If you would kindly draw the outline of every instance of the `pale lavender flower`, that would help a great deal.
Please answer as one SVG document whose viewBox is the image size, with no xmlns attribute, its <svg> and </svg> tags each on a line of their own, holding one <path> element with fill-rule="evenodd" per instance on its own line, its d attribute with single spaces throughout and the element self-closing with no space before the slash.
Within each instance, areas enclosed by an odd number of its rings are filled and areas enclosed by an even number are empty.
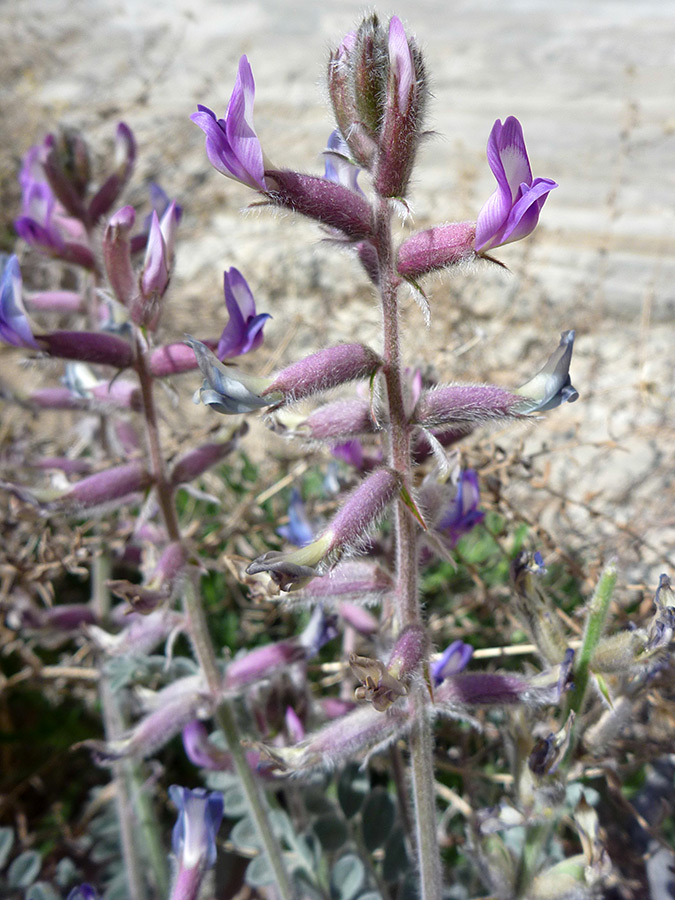
<svg viewBox="0 0 675 900">
<path fill-rule="evenodd" d="M 278 393 L 263 397 L 262 392 L 270 386 L 270 379 L 249 375 L 233 367 L 226 367 L 205 344 L 187 335 L 186 343 L 193 349 L 199 367 L 204 377 L 204 381 L 193 398 L 195 403 L 201 402 L 218 412 L 224 414 L 240 414 L 253 411 L 280 401 L 284 396 Z"/>
<path fill-rule="evenodd" d="M 460 672 L 466 667 L 472 656 L 473 652 L 473 648 L 460 640 L 451 643 L 436 661 L 430 665 L 430 670 L 433 680 L 435 686 L 440 685 L 445 678 Z"/>
<path fill-rule="evenodd" d="M 312 542 L 314 536 L 313 529 L 306 512 L 305 507 L 300 494 L 298 490 L 294 488 L 292 492 L 288 510 L 288 515 L 289 519 L 288 524 L 282 525 L 277 528 L 277 532 L 282 538 L 299 547 L 303 547 Z"/>
<path fill-rule="evenodd" d="M 175 785 L 169 787 L 169 794 L 179 813 L 172 835 L 172 849 L 178 861 L 178 869 L 171 896 L 172 900 L 195 900 L 198 894 L 204 872 L 215 865 L 217 853 L 216 844 L 216 836 L 223 818 L 224 808 L 223 795 L 217 792 L 208 792 L 201 788 L 192 790 Z"/>
<path fill-rule="evenodd" d="M 501 245 L 518 240 L 530 234 L 536 227 L 541 209 L 549 192 L 558 186 L 553 180 L 542 178 L 533 179 L 522 131 L 522 127 L 517 119 L 511 116 L 502 124 L 501 120 L 496 121 L 490 134 L 487 147 L 488 162 L 498 184 L 497 189 L 482 207 L 477 219 L 475 247 L 477 252 L 484 253 Z"/>
<path fill-rule="evenodd" d="M 203 130 L 206 136 L 206 150 L 210 163 L 221 173 L 257 190 L 267 191 L 264 174 L 265 164 L 261 146 L 253 125 L 253 108 L 255 85 L 251 69 L 246 56 L 241 56 L 237 77 L 224 119 L 217 119 L 215 114 L 205 106 L 198 105 L 198 112 L 191 116 L 191 120 Z"/>
<path fill-rule="evenodd" d="M 555 408 L 565 402 L 575 402 L 579 396 L 578 392 L 571 383 L 569 368 L 572 357 L 575 334 L 574 330 L 562 332 L 559 345 L 539 372 L 529 381 L 517 389 L 516 393 L 526 398 L 519 406 L 518 411 L 528 413 L 545 411 Z"/>
<path fill-rule="evenodd" d="M 228 323 L 222 333 L 215 353 L 221 361 L 227 358 L 243 355 L 258 348 L 263 342 L 263 325 L 271 316 L 265 313 L 257 314 L 255 300 L 248 284 L 243 276 L 236 268 L 232 267 L 229 271 L 224 272 L 224 292 L 226 306 L 230 317 Z"/>
<path fill-rule="evenodd" d="M 362 169 L 351 161 L 351 149 L 337 129 L 330 134 L 327 144 L 327 148 L 324 152 L 325 166 L 324 178 L 335 183 L 340 184 L 355 192 L 363 194 L 358 184 L 358 176 Z"/>
<path fill-rule="evenodd" d="M 442 517 L 437 526 L 437 530 L 448 534 L 453 548 L 463 535 L 470 531 L 484 519 L 484 513 L 478 509 L 480 494 L 477 473 L 472 470 L 466 470 L 461 473 L 457 487 L 457 494 L 450 508 Z"/>
<path fill-rule="evenodd" d="M 23 304 L 21 271 L 16 255 L 12 255 L 7 261 L 3 269 L 0 279 L 0 340 L 15 346 L 21 347 L 38 348 Z"/>
</svg>

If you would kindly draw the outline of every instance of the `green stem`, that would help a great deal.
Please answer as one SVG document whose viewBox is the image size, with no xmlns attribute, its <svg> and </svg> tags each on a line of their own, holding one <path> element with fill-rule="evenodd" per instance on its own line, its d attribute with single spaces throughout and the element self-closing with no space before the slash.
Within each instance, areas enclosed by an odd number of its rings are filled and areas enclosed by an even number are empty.
<svg viewBox="0 0 675 900">
<path fill-rule="evenodd" d="M 396 271 L 391 228 L 391 210 L 387 200 L 380 197 L 375 208 L 375 243 L 378 255 L 379 286 L 382 305 L 384 373 L 389 413 L 390 464 L 402 477 L 407 488 L 412 488 L 412 470 L 410 429 L 406 413 L 403 385 L 403 367 L 400 349 L 399 312 L 397 296 L 399 281 Z M 436 829 L 435 787 L 433 763 L 433 741 L 431 727 L 427 714 L 428 697 L 423 684 L 412 686 L 409 699 L 415 724 L 409 739 L 414 805 L 416 846 L 420 875 L 420 896 L 426 900 L 440 900 L 442 893 L 441 866 Z M 396 557 L 396 622 L 399 630 L 421 621 L 418 580 L 417 524 L 403 500 L 398 500 L 395 513 Z"/>
<path fill-rule="evenodd" d="M 604 570 L 589 605 L 582 645 L 577 654 L 574 672 L 574 686 L 568 695 L 565 713 L 565 721 L 572 711 L 577 717 L 576 721 L 572 724 L 569 745 L 559 770 L 563 772 L 568 768 L 572 760 L 576 741 L 578 717 L 583 708 L 590 676 L 590 666 L 592 658 L 603 631 L 617 577 L 615 565 L 610 563 Z M 538 870 L 540 857 L 549 835 L 553 824 L 542 823 L 528 828 L 519 867 L 516 886 L 516 898 L 526 898 L 532 882 Z"/>
<path fill-rule="evenodd" d="M 609 564 L 602 573 L 589 607 L 582 645 L 577 655 L 574 673 L 574 686 L 568 696 L 566 714 L 572 711 L 577 715 L 581 713 L 589 680 L 590 664 L 597 645 L 602 635 L 613 592 L 617 578 L 616 568 L 614 564 Z"/>
</svg>

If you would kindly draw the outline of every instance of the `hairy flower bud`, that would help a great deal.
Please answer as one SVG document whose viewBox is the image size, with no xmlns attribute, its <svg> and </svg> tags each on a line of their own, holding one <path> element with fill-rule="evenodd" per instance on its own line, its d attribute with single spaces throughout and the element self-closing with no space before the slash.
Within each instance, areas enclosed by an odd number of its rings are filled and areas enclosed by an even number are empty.
<svg viewBox="0 0 675 900">
<path fill-rule="evenodd" d="M 269 384 L 262 392 L 262 397 L 281 393 L 286 402 L 300 400 L 317 393 L 325 391 L 357 379 L 368 378 L 378 371 L 382 364 L 381 358 L 371 349 L 361 344 L 341 344 L 317 352 L 289 366 L 274 376 Z"/>
<path fill-rule="evenodd" d="M 414 234 L 402 243 L 397 252 L 397 270 L 400 276 L 413 281 L 433 271 L 459 265 L 475 258 L 474 242 L 475 238 L 475 223 L 452 223 L 431 228 Z"/>
<path fill-rule="evenodd" d="M 126 308 L 130 308 L 138 293 L 138 284 L 131 261 L 131 242 L 130 235 L 135 223 L 136 216 L 134 208 L 126 205 L 112 216 L 105 230 L 103 240 L 103 256 L 107 277 L 118 301 Z"/>
<path fill-rule="evenodd" d="M 306 216 L 342 233 L 347 239 L 356 240 L 371 237 L 373 233 L 373 227 L 370 204 L 362 195 L 342 185 L 317 176 L 307 175 L 287 170 L 275 170 L 266 170 L 269 187 L 267 194 L 270 202 Z"/>
<path fill-rule="evenodd" d="M 133 362 L 133 352 L 131 346 L 125 341 L 113 335 L 95 332 L 57 331 L 39 335 L 36 339 L 39 346 L 51 356 L 59 358 L 99 364 L 110 365 L 121 369 L 131 366 Z"/>
<path fill-rule="evenodd" d="M 414 42 L 408 38 L 400 20 L 394 15 L 389 22 L 388 43 L 388 60 L 386 98 L 378 140 L 378 152 L 375 165 L 374 182 L 376 190 L 382 197 L 404 197 L 413 168 L 416 154 L 423 131 L 423 119 L 428 93 L 422 56 Z"/>
<path fill-rule="evenodd" d="M 495 420 L 521 417 L 523 401 L 517 394 L 494 385 L 464 385 L 456 384 L 439 386 L 423 392 L 414 410 L 413 421 L 427 429 L 444 425 L 471 430 L 473 426 Z"/>
<path fill-rule="evenodd" d="M 372 754 L 380 752 L 408 731 L 414 722 L 405 707 L 394 707 L 382 714 L 371 706 L 360 707 L 329 723 L 296 746 L 284 748 L 262 747 L 270 760 L 266 767 L 284 775 L 301 775 L 323 770 L 331 770 L 342 763 L 365 753 Z"/>
</svg>

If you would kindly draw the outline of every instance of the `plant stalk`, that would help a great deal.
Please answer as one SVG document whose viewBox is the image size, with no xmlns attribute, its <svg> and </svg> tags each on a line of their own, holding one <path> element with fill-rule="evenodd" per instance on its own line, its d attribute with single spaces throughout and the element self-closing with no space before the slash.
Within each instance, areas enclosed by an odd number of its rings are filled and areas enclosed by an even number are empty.
<svg viewBox="0 0 675 900">
<path fill-rule="evenodd" d="M 211 695 L 219 700 L 214 719 L 223 732 L 240 782 L 246 794 L 250 810 L 260 838 L 275 875 L 277 889 L 280 900 L 293 900 L 294 894 L 285 866 L 280 845 L 271 826 L 267 803 L 250 768 L 242 745 L 233 705 L 230 701 L 219 699 L 222 691 L 222 678 L 203 608 L 195 584 L 196 574 L 188 573 L 183 586 L 183 604 L 193 649 Z M 158 502 L 169 538 L 173 543 L 182 539 L 173 497 L 173 489 L 167 477 L 153 392 L 153 378 L 147 366 L 143 344 L 138 333 L 136 339 L 136 369 L 139 379 L 145 419 L 149 454 Z"/>
<path fill-rule="evenodd" d="M 400 348 L 399 313 L 397 297 L 399 279 L 396 272 L 391 229 L 391 209 L 386 199 L 379 197 L 375 210 L 376 247 L 378 255 L 379 286 L 382 304 L 384 373 L 389 413 L 390 466 L 401 475 L 408 491 L 412 488 L 412 471 L 410 430 L 407 418 L 403 385 L 403 367 Z M 423 684 L 413 684 L 409 697 L 415 721 L 409 740 L 415 822 L 416 846 L 420 875 L 420 896 L 425 900 L 441 900 L 442 890 L 441 865 L 437 838 L 433 759 L 433 744 L 431 727 L 427 714 L 428 698 Z M 403 500 L 399 498 L 395 511 L 396 558 L 396 623 L 399 630 L 421 621 L 418 591 L 417 524 Z"/>
</svg>

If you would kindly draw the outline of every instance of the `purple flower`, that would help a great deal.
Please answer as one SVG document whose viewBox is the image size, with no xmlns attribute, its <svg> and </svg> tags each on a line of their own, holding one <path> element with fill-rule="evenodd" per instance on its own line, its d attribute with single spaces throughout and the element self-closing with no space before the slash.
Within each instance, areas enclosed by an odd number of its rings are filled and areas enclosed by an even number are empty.
<svg viewBox="0 0 675 900">
<path fill-rule="evenodd" d="M 262 330 L 266 320 L 272 317 L 268 314 L 257 314 L 254 297 L 244 277 L 236 268 L 232 267 L 229 271 L 224 272 L 224 286 L 225 302 L 230 317 L 228 323 L 222 333 L 218 344 L 216 354 L 221 361 L 233 357 L 243 355 L 258 348 L 263 340 Z"/>
<path fill-rule="evenodd" d="M 484 517 L 484 513 L 478 509 L 480 496 L 477 473 L 472 470 L 466 470 L 461 473 L 457 488 L 457 493 L 454 501 L 450 508 L 442 517 L 437 526 L 437 530 L 448 533 L 453 548 L 463 535 L 471 531 Z"/>
<path fill-rule="evenodd" d="M 73 888 L 68 895 L 67 900 L 98 900 L 99 896 L 98 892 L 88 883 L 84 883 Z"/>
<path fill-rule="evenodd" d="M 264 176 L 265 164 L 262 149 L 252 121 L 255 86 L 251 69 L 246 56 L 241 56 L 237 77 L 224 119 L 217 119 L 214 113 L 205 106 L 198 105 L 198 112 L 191 116 L 191 120 L 203 130 L 206 136 L 206 150 L 210 163 L 221 173 L 257 190 L 267 190 Z"/>
<path fill-rule="evenodd" d="M 95 267 L 95 261 L 91 252 L 85 229 L 81 221 L 69 215 L 66 210 L 56 197 L 47 179 L 44 166 L 46 157 L 50 150 L 52 138 L 48 137 L 43 144 L 31 147 L 25 156 L 19 178 L 22 191 L 22 215 L 15 222 L 15 228 L 20 237 L 37 250 L 89 268 Z"/>
<path fill-rule="evenodd" d="M 463 670 L 471 659 L 473 652 L 473 648 L 469 645 L 458 640 L 451 643 L 442 654 L 439 659 L 431 664 L 430 669 L 434 684 L 436 686 L 440 685 L 444 679 L 450 676 L 455 675 Z"/>
<path fill-rule="evenodd" d="M 325 166 L 324 178 L 358 193 L 363 194 L 357 180 L 361 169 L 351 161 L 351 150 L 337 129 L 330 134 L 327 144 L 327 148 L 324 152 Z"/>
<path fill-rule="evenodd" d="M 200 788 L 192 790 L 173 785 L 169 789 L 169 794 L 179 813 L 172 835 L 172 845 L 173 851 L 178 859 L 180 872 L 197 868 L 203 869 L 212 867 L 215 863 L 217 854 L 215 839 L 223 817 L 224 807 L 222 794 L 215 792 L 210 793 Z"/>
<path fill-rule="evenodd" d="M 496 121 L 490 134 L 487 147 L 488 162 L 499 186 L 482 208 L 477 218 L 475 248 L 477 252 L 484 253 L 501 245 L 518 240 L 530 234 L 536 227 L 541 209 L 549 192 L 559 185 L 549 179 L 533 178 L 520 123 L 515 117 L 508 117 L 502 126 L 501 120 Z"/>
<path fill-rule="evenodd" d="M 24 307 L 22 295 L 22 278 L 17 256 L 13 255 L 7 260 L 0 277 L 0 339 L 12 345 L 22 347 L 38 348 Z"/>
<path fill-rule="evenodd" d="M 312 542 L 314 535 L 312 526 L 307 516 L 303 501 L 298 490 L 294 488 L 292 492 L 288 510 L 288 515 L 289 519 L 288 524 L 279 526 L 276 531 L 282 538 L 299 547 L 303 547 Z"/>
</svg>

